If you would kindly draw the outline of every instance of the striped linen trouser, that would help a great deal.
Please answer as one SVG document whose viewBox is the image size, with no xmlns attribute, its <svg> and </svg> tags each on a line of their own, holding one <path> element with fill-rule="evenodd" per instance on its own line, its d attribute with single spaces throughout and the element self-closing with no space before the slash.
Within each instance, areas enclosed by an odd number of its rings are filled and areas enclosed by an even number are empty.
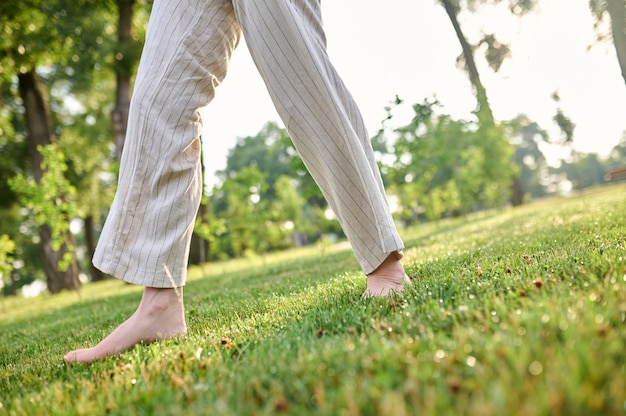
<svg viewBox="0 0 626 416">
<path fill-rule="evenodd" d="M 190 241 L 202 191 L 202 176 L 200 160 L 201 109 L 213 99 L 216 88 L 225 77 L 229 60 L 242 34 L 279 114 L 304 162 L 335 213 L 365 274 L 377 268 L 391 252 L 402 249 L 403 245 L 390 214 L 382 182 L 368 135 L 358 108 L 327 57 L 319 0 L 155 0 L 132 98 L 126 140 L 121 161 L 117 192 L 103 229 L 93 260 L 96 267 L 127 282 L 150 287 L 178 287 L 185 284 Z"/>
</svg>

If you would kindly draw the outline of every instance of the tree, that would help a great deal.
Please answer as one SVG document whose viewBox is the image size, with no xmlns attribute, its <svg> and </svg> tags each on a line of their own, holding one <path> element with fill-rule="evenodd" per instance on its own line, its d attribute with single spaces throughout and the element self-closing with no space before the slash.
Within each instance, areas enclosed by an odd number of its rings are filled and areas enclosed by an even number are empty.
<svg viewBox="0 0 626 416">
<path fill-rule="evenodd" d="M 622 132 L 622 136 L 618 144 L 611 150 L 609 159 L 610 167 L 617 167 L 626 164 L 626 130 Z"/>
<path fill-rule="evenodd" d="M 602 32 L 602 24 L 608 19 L 610 21 L 611 35 L 615 47 L 616 53 L 623 78 L 626 84 L 626 6 L 623 0 L 589 0 L 589 7 L 595 20 L 594 27 L 597 31 L 599 41 L 607 38 L 610 34 Z"/>
<path fill-rule="evenodd" d="M 562 161 L 560 166 L 553 171 L 556 173 L 561 174 L 570 182 L 573 189 L 584 189 L 596 185 L 605 183 L 604 176 L 606 171 L 606 167 L 599 156 L 593 152 L 589 154 L 574 152 L 570 161 Z"/>
<path fill-rule="evenodd" d="M 235 257 L 247 255 L 258 252 L 262 245 L 261 241 L 267 238 L 266 222 L 268 218 L 267 201 L 260 196 L 267 191 L 267 175 L 255 166 L 249 166 L 241 169 L 224 181 L 220 189 L 222 193 L 226 209 L 220 212 L 220 218 L 224 219 L 227 230 L 220 242 L 225 252 L 231 251 Z M 228 247 L 224 247 L 227 243 Z"/>
<path fill-rule="evenodd" d="M 504 142 L 504 126 L 496 124 L 488 99 L 487 92 L 481 80 L 474 55 L 476 49 L 483 46 L 485 53 L 485 58 L 490 68 L 495 72 L 499 70 L 504 60 L 510 56 L 510 50 L 507 44 L 500 43 L 494 34 L 484 34 L 478 42 L 471 44 L 462 30 L 458 17 L 462 10 L 474 11 L 478 6 L 488 3 L 500 3 L 505 0 L 439 0 L 450 20 L 461 46 L 462 53 L 458 60 L 463 63 L 475 93 L 477 101 L 477 108 L 475 112 L 478 119 L 479 134 L 485 137 L 489 137 L 494 144 L 499 145 Z M 507 0 L 510 12 L 517 15 L 523 15 L 532 9 L 535 4 L 535 0 Z M 515 196 L 519 184 L 514 181 L 512 187 Z M 497 159 L 503 155 L 498 155 L 492 152 L 487 152 Z"/>
<path fill-rule="evenodd" d="M 514 177 L 511 202 L 515 206 L 521 205 L 526 199 L 544 196 L 547 192 L 542 182 L 542 178 L 548 175 L 548 165 L 545 156 L 539 147 L 540 143 L 548 142 L 548 134 L 537 123 L 530 120 L 524 115 L 520 115 L 508 123 L 511 130 L 512 142 L 516 147 L 513 157 L 514 162 L 519 168 L 519 174 L 515 179 Z"/>
<path fill-rule="evenodd" d="M 508 199 L 510 190 L 508 185 L 516 172 L 511 160 L 514 148 L 503 138 L 505 130 L 503 125 L 481 125 L 481 120 L 473 121 L 456 120 L 446 114 L 437 114 L 438 102 L 426 100 L 422 103 L 413 105 L 414 117 L 410 123 L 394 130 L 395 159 L 391 167 L 387 169 L 391 183 L 390 190 L 398 197 L 400 208 L 399 216 L 403 222 L 409 223 L 422 218 L 432 220 L 447 216 L 464 214 L 475 210 L 502 206 Z"/>
<path fill-rule="evenodd" d="M 243 169 L 249 166 L 254 166 L 258 168 L 260 172 L 265 172 L 267 176 L 266 180 L 268 184 L 274 184 L 281 175 L 293 175 L 293 171 L 290 165 L 290 161 L 295 154 L 285 143 L 289 143 L 290 139 L 286 131 L 278 126 L 276 123 L 270 122 L 265 125 L 256 135 L 244 137 L 239 139 L 236 144 L 229 152 L 227 158 L 227 164 L 224 170 L 217 172 L 218 179 L 224 180 L 235 175 Z M 273 187 L 268 186 L 266 192 L 274 193 Z"/>
<path fill-rule="evenodd" d="M 560 106 L 560 97 L 558 91 L 552 93 L 551 97 L 557 104 L 557 108 L 556 113 L 553 118 L 553 120 L 557 125 L 560 129 L 562 133 L 562 138 L 561 143 L 566 144 L 571 144 L 574 139 L 574 133 L 576 125 L 567 115 L 565 115 Z"/>
<path fill-rule="evenodd" d="M 204 235 L 210 243 L 211 258 L 220 258 L 266 252 L 315 241 L 324 233 L 334 232 L 341 235 L 341 230 L 337 221 L 325 217 L 327 205 L 319 190 L 306 170 L 286 131 L 273 123 L 267 123 L 258 134 L 239 139 L 236 145 L 229 151 L 226 169 L 217 173 L 222 183 L 212 189 L 208 212 L 202 214 L 200 223 L 196 224 L 197 233 Z"/>
<path fill-rule="evenodd" d="M 497 72 L 505 59 L 511 55 L 508 45 L 499 42 L 494 34 L 484 34 L 482 38 L 474 44 L 470 43 L 462 29 L 458 18 L 461 11 L 465 9 L 471 11 L 475 10 L 480 5 L 486 3 L 499 3 L 505 0 L 439 0 L 450 20 L 460 44 L 462 51 L 459 61 L 463 63 L 477 98 L 477 107 L 476 114 L 481 120 L 483 125 L 487 126 L 494 123 L 493 114 L 488 99 L 486 90 L 482 82 L 474 56 L 475 50 L 480 47 L 484 47 L 486 60 L 491 69 Z M 507 0 L 511 12 L 517 15 L 522 15 L 532 9 L 535 4 L 535 0 Z"/>
<path fill-rule="evenodd" d="M 38 180 L 29 180 L 23 175 L 19 175 L 10 179 L 9 183 L 14 189 L 19 191 L 23 206 L 27 207 L 33 214 L 37 222 L 46 233 L 53 251 L 41 257 L 53 263 L 45 266 L 55 268 L 62 272 L 70 271 L 67 276 L 77 276 L 78 268 L 75 255 L 75 245 L 73 236 L 70 230 L 70 220 L 77 216 L 76 207 L 72 200 L 75 190 L 64 175 L 67 168 L 64 156 L 57 148 L 56 142 L 45 146 L 39 146 L 37 150 L 42 157 L 41 169 L 43 173 Z M 68 282 L 48 281 L 48 288 L 51 293 L 56 293 L 63 289 L 78 289 L 78 286 L 71 287 L 65 286 L 74 282 Z"/>
<path fill-rule="evenodd" d="M 3 85 L 20 84 L 19 89 L 9 91 L 21 92 L 24 111 L 14 113 L 8 122 L 17 126 L 16 119 L 23 113 L 29 123 L 24 123 L 25 143 L 29 144 L 32 168 L 26 170 L 37 180 L 41 158 L 33 149 L 54 142 L 60 137 L 58 150 L 66 155 L 68 168 L 65 174 L 79 190 L 76 201 L 80 206 L 80 215 L 84 218 L 85 239 L 89 258 L 95 246 L 95 224 L 101 220 L 103 205 L 109 205 L 108 192 L 102 192 L 102 184 L 111 188 L 112 181 L 102 173 L 115 167 L 105 159 L 109 152 L 106 138 L 111 137 L 111 124 L 103 128 L 102 120 L 110 120 L 112 93 L 106 73 L 114 69 L 126 68 L 126 75 L 133 71 L 141 48 L 140 41 L 142 33 L 125 38 L 122 46 L 114 49 L 114 43 L 120 43 L 111 36 L 115 27 L 115 16 L 124 14 L 114 12 L 114 3 L 110 0 L 93 4 L 85 0 L 58 0 L 47 2 L 36 0 L 26 1 L 13 4 L 3 3 L 0 7 L 0 27 L 4 35 L 0 41 L 0 71 Z M 34 134 L 34 127 L 48 132 Z M 50 245 L 45 239 L 41 239 L 41 246 Z M 50 283 L 51 271 L 46 272 Z M 93 268 L 92 274 L 97 277 L 97 271 Z M 108 107 L 108 115 L 101 116 Z M 43 253 L 52 253 L 47 248 Z M 43 141 L 35 142 L 36 137 Z"/>
<path fill-rule="evenodd" d="M 23 102 L 28 134 L 28 146 L 31 163 L 31 171 L 36 184 L 41 185 L 47 171 L 41 149 L 55 142 L 56 138 L 52 130 L 49 107 L 44 95 L 43 89 L 35 70 L 31 69 L 18 75 L 19 85 L 19 94 Z M 80 286 L 75 255 L 71 250 L 73 238 L 69 230 L 69 225 L 62 236 L 55 236 L 49 222 L 46 217 L 37 217 L 40 225 L 40 256 L 47 279 L 48 290 L 53 294 L 65 289 L 77 290 Z M 21 187 L 17 186 L 13 189 L 21 192 Z M 65 195 L 56 195 L 64 201 Z M 65 243 L 57 244 L 57 240 L 61 240 Z M 65 263 L 69 263 L 67 268 Z"/>
<path fill-rule="evenodd" d="M 111 114 L 112 125 L 115 136 L 116 152 L 116 158 L 119 162 L 123 150 L 127 127 L 131 96 L 131 90 L 132 78 L 135 74 L 137 65 L 142 48 L 141 37 L 135 36 L 133 32 L 133 14 L 136 0 L 117 0 L 116 3 L 118 12 L 117 35 L 117 46 L 115 52 L 115 63 L 114 68 L 116 76 L 115 106 Z"/>
<path fill-rule="evenodd" d="M 13 270 L 14 253 L 16 247 L 14 242 L 10 239 L 8 235 L 2 234 L 0 237 L 0 289 L 4 289 L 4 281 L 9 280 L 13 283 L 11 278 Z M 5 275 L 9 277 L 9 279 L 5 279 Z"/>
<path fill-rule="evenodd" d="M 452 0 L 440 0 L 449 18 L 454 29 L 462 49 L 462 55 L 469 78 L 477 98 L 478 109 L 478 113 L 490 122 L 493 122 L 493 114 L 488 102 L 486 90 L 481 81 L 480 77 L 474 57 L 473 47 L 469 43 L 458 21 L 458 15 L 460 11 L 460 5 L 458 1 Z"/>
<path fill-rule="evenodd" d="M 12 101 L 13 92 L 17 95 L 18 89 L 10 87 L 17 82 L 22 73 L 32 72 L 38 77 L 42 95 L 46 101 L 51 135 L 58 151 L 65 155 L 67 167 L 64 175 L 77 190 L 74 200 L 83 223 L 85 249 L 93 281 L 103 275 L 92 266 L 90 261 L 95 245 L 97 224 L 104 218 L 106 208 L 110 205 L 117 166 L 112 161 L 117 146 L 111 146 L 114 81 L 116 71 L 122 79 L 117 97 L 130 96 L 130 83 L 139 57 L 148 7 L 135 8 L 138 13 L 132 14 L 135 4 L 146 5 L 145 1 L 125 0 L 107 0 L 93 4 L 85 0 L 56 0 L 48 2 L 28 0 L 16 4 L 0 3 L 0 28 L 5 35 L 0 40 L 0 82 L 3 101 Z M 0 133 L 12 125 L 11 138 L 18 146 L 9 143 L 3 148 L 0 169 L 9 149 L 15 152 L 24 144 L 24 149 L 32 137 L 20 117 L 26 112 L 16 107 L 7 118 L 0 115 Z M 32 175 L 32 168 L 25 167 L 12 172 Z M 119 98 L 116 111 L 128 104 L 129 99 Z M 12 195 L 8 207 L 14 203 L 16 196 Z M 37 263 L 29 260 L 27 268 Z M 113 36 L 118 26 L 118 37 Z M 4 140 L 0 140 L 0 147 L 4 146 Z"/>
<path fill-rule="evenodd" d="M 5 81 L 11 80 L 10 75 L 17 76 L 19 97 L 21 98 L 24 111 L 31 174 L 36 184 L 40 182 L 45 173 L 42 164 L 43 158 L 37 149 L 57 141 L 52 126 L 49 104 L 37 71 L 37 67 L 45 67 L 55 62 L 66 60 L 73 41 L 73 29 L 71 19 L 67 18 L 67 5 L 63 1 L 53 2 L 42 2 L 34 0 L 15 3 L 6 2 L 2 4 L 0 12 L 0 25 L 4 34 L 0 43 L 0 65 Z M 67 246 L 62 246 L 55 250 L 50 228 L 45 223 L 40 226 L 40 255 L 46 276 L 49 290 L 54 293 L 64 288 L 75 289 L 79 286 L 77 268 L 71 267 L 64 271 L 59 269 L 57 260 L 65 257 Z M 68 235 L 63 239 L 68 241 L 72 237 Z"/>
<path fill-rule="evenodd" d="M 297 178 L 286 175 L 281 175 L 274 184 L 275 192 L 275 197 L 270 203 L 269 212 L 274 231 L 273 236 L 273 241 L 269 241 L 273 249 L 287 248 L 293 244 L 302 245 L 305 241 L 299 240 L 292 243 L 292 238 L 303 238 L 306 242 L 304 220 L 304 209 L 306 202 L 298 191 L 298 185 Z"/>
<path fill-rule="evenodd" d="M 18 196 L 11 188 L 7 179 L 18 173 L 27 172 L 29 164 L 27 144 L 22 134 L 24 130 L 24 122 L 23 117 L 15 117 L 21 110 L 21 104 L 17 98 L 17 93 L 12 91 L 17 88 L 15 84 L 0 81 L 0 178 L 4 179 L 0 181 L 0 230 L 10 238 L 16 245 L 12 255 L 18 270 L 3 274 L 4 292 L 13 294 L 22 286 L 32 282 L 34 273 L 40 266 L 40 260 L 36 252 L 36 246 L 31 237 L 22 231 L 29 228 L 27 223 L 22 223 L 23 218 L 18 205 Z"/>
</svg>

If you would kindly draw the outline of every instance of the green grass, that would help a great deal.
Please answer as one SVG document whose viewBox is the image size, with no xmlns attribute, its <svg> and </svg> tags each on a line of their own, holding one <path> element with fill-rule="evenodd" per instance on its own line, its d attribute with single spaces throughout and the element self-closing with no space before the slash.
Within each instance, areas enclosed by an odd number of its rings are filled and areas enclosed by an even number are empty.
<svg viewBox="0 0 626 416">
<path fill-rule="evenodd" d="M 80 295 L 72 293 L 28 299 L 0 299 L 0 414 L 30 415 L 103 414 L 163 415 L 168 414 L 238 415 L 288 414 L 341 415 L 467 414 L 476 415 L 624 415 L 626 402 L 626 185 L 608 186 L 572 196 L 540 201 L 521 207 L 428 224 L 402 231 L 407 244 L 406 267 L 414 283 L 403 295 L 385 300 L 360 298 L 366 284 L 346 244 L 326 248 L 310 248 L 250 259 L 214 264 L 192 269 L 185 294 L 190 332 L 187 338 L 138 347 L 121 356 L 85 366 L 63 364 L 62 355 L 69 349 L 94 344 L 132 313 L 140 297 L 140 289 L 114 280 L 85 286 Z"/>
</svg>

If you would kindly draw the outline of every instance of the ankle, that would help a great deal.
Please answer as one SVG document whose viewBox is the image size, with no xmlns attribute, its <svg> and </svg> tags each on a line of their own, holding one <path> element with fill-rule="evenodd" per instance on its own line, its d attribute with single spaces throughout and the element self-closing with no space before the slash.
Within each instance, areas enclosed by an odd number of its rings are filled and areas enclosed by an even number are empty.
<svg viewBox="0 0 626 416">
<path fill-rule="evenodd" d="M 145 287 L 143 295 L 139 307 L 141 311 L 149 315 L 155 315 L 157 316 L 165 312 L 169 312 L 173 310 L 179 309 L 183 312 L 183 293 L 182 288 L 155 288 Z"/>
<path fill-rule="evenodd" d="M 404 268 L 400 260 L 404 257 L 401 251 L 395 251 L 390 253 L 382 263 L 372 272 L 367 275 L 368 277 L 385 276 L 393 276 L 404 277 L 405 273 Z"/>
</svg>

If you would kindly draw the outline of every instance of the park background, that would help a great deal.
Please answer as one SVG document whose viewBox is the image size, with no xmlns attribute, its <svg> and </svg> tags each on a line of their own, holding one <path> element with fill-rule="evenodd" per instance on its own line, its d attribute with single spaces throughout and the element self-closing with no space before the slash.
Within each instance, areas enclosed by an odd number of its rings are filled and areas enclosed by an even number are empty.
<svg viewBox="0 0 626 416">
<path fill-rule="evenodd" d="M 391 1 L 384 4 L 347 0 L 323 5 L 330 55 L 363 110 L 399 227 L 523 203 L 550 195 L 566 193 L 606 183 L 606 173 L 623 165 L 626 151 L 625 85 L 619 58 L 624 56 L 623 37 L 612 35 L 623 32 L 623 10 L 616 1 Z M 114 192 L 118 158 L 123 142 L 126 114 L 151 3 L 125 0 L 104 2 L 87 15 L 81 7 L 93 6 L 89 1 L 41 3 L 2 4 L 0 145 L 2 265 L 3 293 L 15 294 L 25 286 L 28 293 L 79 288 L 82 283 L 107 278 L 90 266 L 91 255 Z M 329 243 L 344 236 L 321 195 L 305 171 L 273 109 L 243 42 L 235 53 L 229 73 L 211 106 L 203 111 L 203 156 L 206 197 L 200 210 L 192 250 L 191 263 L 256 256 L 294 246 Z"/>
<path fill-rule="evenodd" d="M 0 415 L 290 414 L 343 415 L 475 414 L 480 415 L 621 415 L 626 407 L 626 324 L 626 184 L 620 176 L 626 162 L 624 126 L 624 0 L 501 0 L 351 1 L 323 2 L 330 54 L 362 107 L 400 231 L 406 245 L 404 265 L 413 283 L 389 299 L 363 298 L 365 280 L 337 224 L 302 165 L 274 113 L 243 44 L 235 54 L 230 73 L 204 117 L 205 198 L 196 226 L 185 296 L 188 333 L 185 339 L 162 340 L 86 366 L 63 363 L 66 351 L 96 344 L 134 311 L 143 289 L 100 274 L 88 262 L 114 193 L 128 101 L 151 3 L 131 0 L 28 0 L 0 3 L 0 275 Z"/>
</svg>

